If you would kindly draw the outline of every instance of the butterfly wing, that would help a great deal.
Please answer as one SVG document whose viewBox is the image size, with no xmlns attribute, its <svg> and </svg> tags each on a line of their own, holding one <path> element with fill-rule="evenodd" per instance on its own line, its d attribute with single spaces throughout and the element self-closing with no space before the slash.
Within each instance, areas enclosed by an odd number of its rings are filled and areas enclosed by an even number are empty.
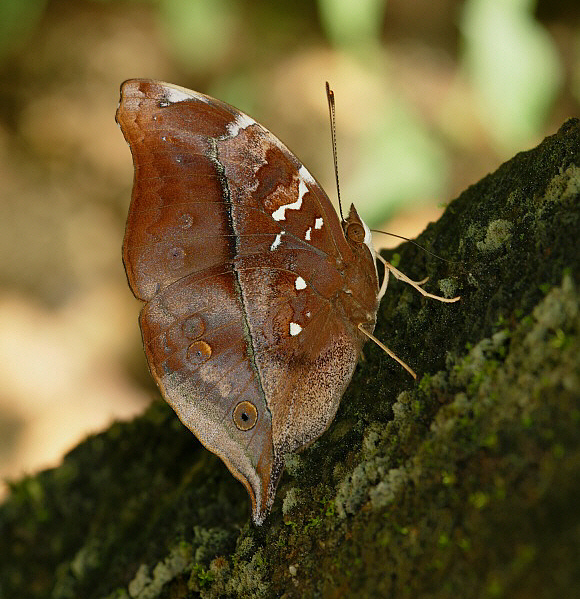
<svg viewBox="0 0 580 599">
<path fill-rule="evenodd" d="M 185 276 L 158 293 L 142 310 L 140 320 L 146 354 L 151 371 L 165 398 L 183 422 L 205 446 L 220 457 L 234 475 L 245 485 L 252 500 L 254 514 L 262 514 L 269 500 L 268 492 L 274 461 L 270 416 L 258 378 L 252 366 L 245 334 L 244 312 L 236 288 L 236 277 L 232 269 L 219 266 Z M 249 422 L 250 428 L 236 426 L 236 408 L 248 403 L 256 409 L 255 421 Z"/>
<path fill-rule="evenodd" d="M 184 422 L 206 446 L 221 457 L 235 476 L 244 482 L 252 498 L 254 520 L 260 523 L 271 508 L 285 453 L 304 446 L 321 434 L 332 420 L 342 394 L 351 377 L 364 339 L 350 318 L 341 312 L 342 297 L 350 295 L 347 272 L 364 272 L 365 297 L 372 297 L 371 308 L 376 313 L 377 273 L 368 247 L 357 254 L 346 240 L 341 224 L 327 196 L 301 163 L 274 135 L 240 111 L 213 98 L 163 83 L 135 79 L 124 83 L 117 118 L 133 152 L 135 180 L 124 246 L 124 260 L 130 285 L 137 297 L 147 302 L 140 319 L 150 367 L 166 399 Z M 250 430 L 240 430 L 234 414 L 239 405 L 256 407 L 257 421 Z M 204 331 L 194 338 L 183 331 L 202 319 Z"/>
</svg>

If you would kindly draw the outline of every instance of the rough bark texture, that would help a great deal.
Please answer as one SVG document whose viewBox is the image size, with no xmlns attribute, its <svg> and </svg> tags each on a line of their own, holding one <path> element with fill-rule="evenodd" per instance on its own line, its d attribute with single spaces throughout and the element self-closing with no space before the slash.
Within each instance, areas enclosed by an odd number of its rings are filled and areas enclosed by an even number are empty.
<svg viewBox="0 0 580 599">
<path fill-rule="evenodd" d="M 416 385 L 398 365 L 369 343 L 332 428 L 300 456 L 289 456 L 272 515 L 260 529 L 249 524 L 249 502 L 244 490 L 217 459 L 202 448 L 161 400 L 134 422 L 118 424 L 77 446 L 59 468 L 13 483 L 11 496 L 0 509 L 0 597 L 68 598 L 241 597 L 404 597 L 519 598 L 570 597 L 580 590 L 580 312 L 580 121 L 571 120 L 534 150 L 520 154 L 462 194 L 417 241 L 453 263 L 444 263 L 405 243 L 393 259 L 412 279 L 430 275 L 427 289 L 463 296 L 458 304 L 446 305 L 422 298 L 411 288 L 393 280 L 382 304 L 376 335 L 420 373 Z"/>
</svg>

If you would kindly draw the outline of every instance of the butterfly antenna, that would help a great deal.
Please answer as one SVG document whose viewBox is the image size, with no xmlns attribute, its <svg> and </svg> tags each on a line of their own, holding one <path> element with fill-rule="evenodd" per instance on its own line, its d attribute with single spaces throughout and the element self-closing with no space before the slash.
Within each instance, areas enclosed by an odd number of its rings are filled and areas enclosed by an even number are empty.
<svg viewBox="0 0 580 599">
<path fill-rule="evenodd" d="M 373 229 L 370 230 L 374 233 L 378 233 L 387 235 L 401 239 L 410 243 L 436 258 L 445 262 L 453 264 L 458 264 L 462 262 L 452 261 L 444 258 L 433 252 L 429 250 L 420 244 L 404 236 L 384 231 Z"/>
<path fill-rule="evenodd" d="M 337 191 L 337 195 L 341 220 L 344 221 L 341 202 L 338 169 L 336 134 L 335 109 L 335 99 L 333 90 L 331 90 L 328 82 L 326 82 L 326 92 L 329 110 L 330 123 L 332 148 L 335 174 Z"/>
</svg>

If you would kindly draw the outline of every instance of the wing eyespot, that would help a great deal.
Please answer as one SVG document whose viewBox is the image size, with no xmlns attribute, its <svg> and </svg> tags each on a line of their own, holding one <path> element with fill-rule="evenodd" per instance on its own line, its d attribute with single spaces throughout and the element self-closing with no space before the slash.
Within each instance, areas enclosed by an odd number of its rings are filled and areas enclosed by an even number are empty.
<svg viewBox="0 0 580 599">
<path fill-rule="evenodd" d="M 198 340 L 200 341 L 196 341 L 189 346 L 187 350 L 187 359 L 189 363 L 195 366 L 202 364 L 208 360 L 212 354 L 212 350 L 210 345 L 206 342 L 202 340 Z"/>
<path fill-rule="evenodd" d="M 205 324 L 201 316 L 194 314 L 185 320 L 182 325 L 182 329 L 183 333 L 186 338 L 194 340 L 202 336 L 205 331 Z"/>
<path fill-rule="evenodd" d="M 179 216 L 178 220 L 179 224 L 183 229 L 188 229 L 189 227 L 190 229 L 193 224 L 194 220 L 192 215 L 188 213 L 184 213 Z"/>
<path fill-rule="evenodd" d="M 258 414 L 256 406 L 252 403 L 248 401 L 242 401 L 235 406 L 233 413 L 233 419 L 234 423 L 239 430 L 244 431 L 251 430 L 255 425 L 258 418 Z"/>
<path fill-rule="evenodd" d="M 168 252 L 167 257 L 171 260 L 180 260 L 184 258 L 185 256 L 185 250 L 181 247 L 177 246 L 175 247 L 171 247 L 169 251 Z"/>
</svg>

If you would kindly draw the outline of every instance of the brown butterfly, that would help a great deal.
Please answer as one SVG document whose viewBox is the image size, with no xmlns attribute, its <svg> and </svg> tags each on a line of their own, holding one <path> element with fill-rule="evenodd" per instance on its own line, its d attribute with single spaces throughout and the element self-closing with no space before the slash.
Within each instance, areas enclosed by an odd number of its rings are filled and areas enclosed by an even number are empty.
<svg viewBox="0 0 580 599">
<path fill-rule="evenodd" d="M 139 320 L 149 367 L 163 395 L 182 421 L 208 449 L 218 455 L 251 496 L 254 523 L 261 524 L 271 509 L 284 462 L 284 454 L 306 447 L 324 432 L 334 417 L 341 397 L 352 376 L 363 345 L 374 329 L 379 302 L 386 288 L 389 272 L 415 286 L 424 295 L 451 302 L 425 292 L 419 285 L 386 263 L 384 280 L 379 284 L 374 251 L 369 230 L 352 205 L 348 217 L 341 223 L 327 195 L 300 161 L 268 130 L 232 106 L 202 94 L 165 83 L 148 80 L 129 80 L 123 84 L 116 118 L 134 156 L 135 178 L 124 243 L 124 263 L 132 292 L 145 303 Z"/>
</svg>

